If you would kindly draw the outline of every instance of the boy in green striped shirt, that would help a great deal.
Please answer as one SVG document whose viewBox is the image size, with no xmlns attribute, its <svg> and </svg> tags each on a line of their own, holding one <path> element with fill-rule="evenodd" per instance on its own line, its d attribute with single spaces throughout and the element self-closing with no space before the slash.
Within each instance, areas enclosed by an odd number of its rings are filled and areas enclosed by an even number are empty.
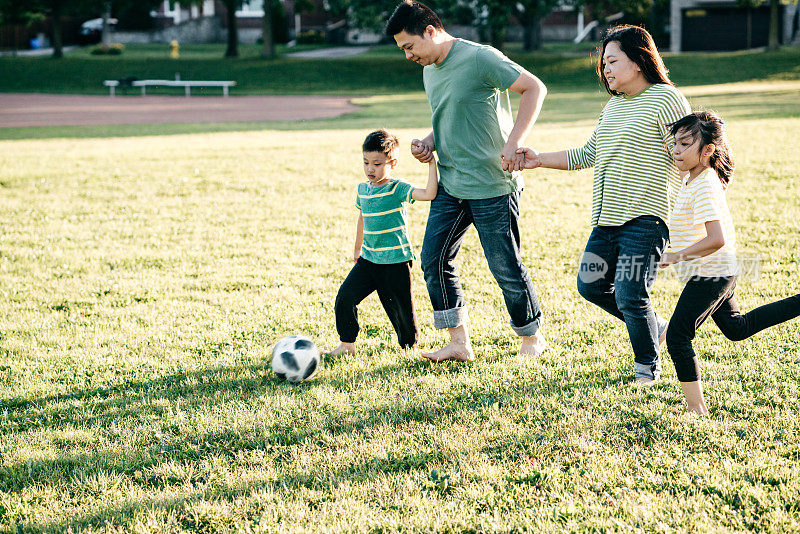
<svg viewBox="0 0 800 534">
<path fill-rule="evenodd" d="M 362 145 L 364 170 L 367 180 L 358 185 L 356 205 L 360 213 L 357 224 L 354 254 L 354 266 L 340 288 L 335 301 L 336 324 L 341 344 L 331 352 L 332 356 L 355 353 L 355 343 L 359 328 L 357 317 L 357 305 L 375 290 L 397 334 L 400 347 L 409 348 L 417 342 L 418 332 L 411 288 L 411 263 L 415 257 L 409 236 L 406 211 L 406 206 L 416 200 L 431 201 L 436 197 L 438 190 L 438 175 L 435 161 L 429 162 L 429 176 L 426 188 L 417 188 L 405 181 L 389 176 L 396 165 L 397 137 L 382 129 L 369 134 Z"/>
</svg>

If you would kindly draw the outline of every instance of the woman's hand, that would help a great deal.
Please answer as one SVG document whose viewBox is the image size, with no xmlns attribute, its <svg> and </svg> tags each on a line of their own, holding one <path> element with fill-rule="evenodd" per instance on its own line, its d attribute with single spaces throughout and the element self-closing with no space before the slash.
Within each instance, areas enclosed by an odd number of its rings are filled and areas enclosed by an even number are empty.
<svg viewBox="0 0 800 534">
<path fill-rule="evenodd" d="M 542 163 L 539 152 L 529 147 L 521 147 L 516 150 L 516 153 L 522 156 L 519 160 L 519 169 L 534 169 L 540 167 Z"/>
</svg>

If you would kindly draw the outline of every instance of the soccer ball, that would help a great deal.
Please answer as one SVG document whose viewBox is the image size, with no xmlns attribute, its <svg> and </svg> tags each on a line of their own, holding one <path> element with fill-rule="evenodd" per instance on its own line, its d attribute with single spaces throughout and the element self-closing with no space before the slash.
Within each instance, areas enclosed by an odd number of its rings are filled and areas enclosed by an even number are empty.
<svg viewBox="0 0 800 534">
<path fill-rule="evenodd" d="M 318 349 L 312 341 L 306 337 L 299 335 L 292 335 L 282 338 L 275 346 L 272 353 L 272 369 L 278 377 L 294 383 L 312 378 L 318 370 L 320 358 Z"/>
</svg>

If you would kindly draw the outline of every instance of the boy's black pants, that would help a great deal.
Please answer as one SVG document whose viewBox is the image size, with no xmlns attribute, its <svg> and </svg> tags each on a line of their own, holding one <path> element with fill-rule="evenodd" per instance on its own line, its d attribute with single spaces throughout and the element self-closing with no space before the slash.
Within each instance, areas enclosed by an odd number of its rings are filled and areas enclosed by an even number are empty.
<svg viewBox="0 0 800 534">
<path fill-rule="evenodd" d="M 378 264 L 359 258 L 340 288 L 336 298 L 335 307 L 336 324 L 341 342 L 354 343 L 359 331 L 356 306 L 373 292 L 377 291 L 380 300 L 397 334 L 400 347 L 407 348 L 413 346 L 419 338 L 411 287 L 411 261 L 393 264 Z"/>
<path fill-rule="evenodd" d="M 689 280 L 681 294 L 668 326 L 666 341 L 669 353 L 674 363 L 678 380 L 682 382 L 698 381 L 699 372 L 695 353 L 691 344 L 697 329 L 710 316 L 728 339 L 738 341 L 745 339 L 764 329 L 792 319 L 800 315 L 800 295 L 789 297 L 757 308 L 745 314 L 741 314 L 734 293 L 737 277 L 708 278 L 696 277 Z"/>
</svg>

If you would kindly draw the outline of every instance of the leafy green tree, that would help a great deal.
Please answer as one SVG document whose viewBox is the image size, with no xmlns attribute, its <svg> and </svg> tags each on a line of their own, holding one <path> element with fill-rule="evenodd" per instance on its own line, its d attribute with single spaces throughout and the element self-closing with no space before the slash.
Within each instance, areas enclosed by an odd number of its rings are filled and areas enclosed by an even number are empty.
<svg viewBox="0 0 800 534">
<path fill-rule="evenodd" d="M 537 50 L 541 48 L 542 42 L 542 20 L 549 14 L 550 14 L 559 2 L 558 0 L 523 0 L 516 2 L 515 6 L 516 10 L 516 16 L 523 26 L 523 46 L 526 51 Z"/>
<path fill-rule="evenodd" d="M 0 25 L 9 25 L 15 27 L 14 54 L 16 54 L 16 43 L 19 39 L 19 28 L 26 26 L 35 21 L 43 19 L 44 15 L 32 5 L 30 1 L 24 0 L 0 0 Z"/>
</svg>

